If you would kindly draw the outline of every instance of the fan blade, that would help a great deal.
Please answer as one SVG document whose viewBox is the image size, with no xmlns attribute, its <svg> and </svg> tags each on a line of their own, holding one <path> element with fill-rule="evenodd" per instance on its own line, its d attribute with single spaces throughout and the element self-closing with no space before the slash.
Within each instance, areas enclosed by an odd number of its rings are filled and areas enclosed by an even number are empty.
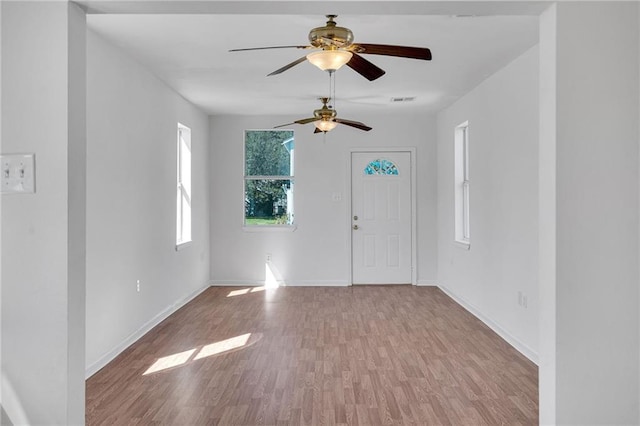
<svg viewBox="0 0 640 426">
<path fill-rule="evenodd" d="M 281 125 L 275 126 L 272 128 L 278 128 L 290 126 L 297 123 L 295 123 L 295 122 L 293 123 L 289 123 Z"/>
<path fill-rule="evenodd" d="M 307 124 L 311 122 L 316 121 L 319 119 L 315 117 L 311 117 L 313 118 L 309 118 L 297 120 L 291 123 L 275 126 L 272 128 L 279 128 L 293 125 L 294 124 Z"/>
<path fill-rule="evenodd" d="M 316 127 L 313 133 L 315 134 L 320 133 L 323 131 L 321 130 Z"/>
<path fill-rule="evenodd" d="M 385 71 L 381 69 L 372 63 L 362 57 L 354 52 L 352 57 L 346 65 L 366 78 L 370 81 L 375 80 L 385 74 Z"/>
<path fill-rule="evenodd" d="M 373 129 L 363 123 L 355 121 L 342 119 L 338 118 L 335 118 L 334 121 L 338 123 L 342 124 L 362 130 L 367 131 L 369 131 Z"/>
<path fill-rule="evenodd" d="M 264 47 L 246 48 L 234 49 L 230 49 L 229 52 L 248 51 L 258 50 L 277 49 L 290 48 L 305 49 L 309 49 L 314 47 L 312 46 L 302 46 L 296 45 L 298 46 L 278 46 Z"/>
<path fill-rule="evenodd" d="M 431 60 L 432 57 L 430 49 L 426 48 L 402 46 L 375 44 L 359 43 L 352 45 L 351 49 L 356 52 L 363 54 L 373 54 L 391 56 L 402 57 L 425 60 Z"/>
<path fill-rule="evenodd" d="M 319 120 L 317 117 L 311 117 L 313 118 L 309 118 L 297 120 L 296 119 L 295 123 L 300 124 L 306 124 Z"/>
<path fill-rule="evenodd" d="M 275 71 L 267 75 L 268 76 L 276 75 L 281 73 L 307 60 L 306 56 L 304 56 L 294 61 Z"/>
</svg>

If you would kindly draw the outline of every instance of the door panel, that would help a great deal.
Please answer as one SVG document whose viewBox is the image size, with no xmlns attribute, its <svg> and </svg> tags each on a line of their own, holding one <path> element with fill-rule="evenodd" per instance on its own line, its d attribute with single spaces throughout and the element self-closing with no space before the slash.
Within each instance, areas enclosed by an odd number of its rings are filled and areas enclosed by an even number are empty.
<svg viewBox="0 0 640 426">
<path fill-rule="evenodd" d="M 412 235 L 411 224 L 411 152 L 352 152 L 352 283 L 357 284 L 411 284 Z"/>
</svg>

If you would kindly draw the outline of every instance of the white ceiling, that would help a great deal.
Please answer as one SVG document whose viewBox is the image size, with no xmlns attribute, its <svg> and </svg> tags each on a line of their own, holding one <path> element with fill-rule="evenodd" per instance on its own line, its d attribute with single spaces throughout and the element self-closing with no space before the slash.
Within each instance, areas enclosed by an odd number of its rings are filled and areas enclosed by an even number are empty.
<svg viewBox="0 0 640 426">
<path fill-rule="evenodd" d="M 211 115 L 246 115 L 281 114 L 306 117 L 320 105 L 316 98 L 329 95 L 329 75 L 305 62 L 277 76 L 266 77 L 267 74 L 309 52 L 303 50 L 285 49 L 229 53 L 229 49 L 235 48 L 307 44 L 307 35 L 311 28 L 324 25 L 326 19 L 321 15 L 232 14 L 88 14 L 88 27 L 121 48 L 186 98 Z M 336 107 L 344 117 L 345 111 L 372 112 L 406 111 L 410 109 L 436 111 L 447 106 L 538 42 L 538 16 L 491 16 L 344 14 L 337 18 L 338 25 L 351 28 L 356 42 L 430 47 L 433 55 L 432 62 L 372 55 L 364 57 L 387 71 L 386 75 L 371 83 L 346 66 L 336 73 Z M 415 102 L 391 104 L 391 97 L 416 97 Z"/>
</svg>

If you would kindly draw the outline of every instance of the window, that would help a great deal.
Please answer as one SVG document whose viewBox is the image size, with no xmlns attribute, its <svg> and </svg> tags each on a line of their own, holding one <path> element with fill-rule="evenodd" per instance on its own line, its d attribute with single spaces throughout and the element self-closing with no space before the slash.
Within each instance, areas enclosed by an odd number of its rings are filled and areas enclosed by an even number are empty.
<svg viewBox="0 0 640 426">
<path fill-rule="evenodd" d="M 177 179 L 176 220 L 176 249 L 191 241 L 191 130 L 178 122 L 177 155 Z"/>
<path fill-rule="evenodd" d="M 365 167 L 364 172 L 367 175 L 398 175 L 398 170 L 396 165 L 392 162 L 388 160 L 384 159 L 377 159 L 372 161 Z"/>
<path fill-rule="evenodd" d="M 294 194 L 294 135 L 292 130 L 246 130 L 245 135 L 244 220 L 245 226 L 276 225 L 292 225 L 294 220 L 293 200 Z"/>
<path fill-rule="evenodd" d="M 455 169 L 454 173 L 455 179 L 455 241 L 468 245 L 470 242 L 470 211 L 469 207 L 470 201 L 469 158 L 469 129 L 468 122 L 465 122 L 456 127 L 454 137 L 454 155 Z"/>
</svg>

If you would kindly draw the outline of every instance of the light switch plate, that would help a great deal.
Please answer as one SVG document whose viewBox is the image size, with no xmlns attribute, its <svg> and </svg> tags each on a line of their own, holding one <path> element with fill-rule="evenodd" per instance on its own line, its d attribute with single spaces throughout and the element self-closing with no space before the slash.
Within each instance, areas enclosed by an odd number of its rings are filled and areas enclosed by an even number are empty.
<svg viewBox="0 0 640 426">
<path fill-rule="evenodd" d="M 0 155 L 0 168 L 1 190 L 2 194 L 17 193 L 35 193 L 35 154 L 11 154 L 7 155 Z"/>
</svg>

